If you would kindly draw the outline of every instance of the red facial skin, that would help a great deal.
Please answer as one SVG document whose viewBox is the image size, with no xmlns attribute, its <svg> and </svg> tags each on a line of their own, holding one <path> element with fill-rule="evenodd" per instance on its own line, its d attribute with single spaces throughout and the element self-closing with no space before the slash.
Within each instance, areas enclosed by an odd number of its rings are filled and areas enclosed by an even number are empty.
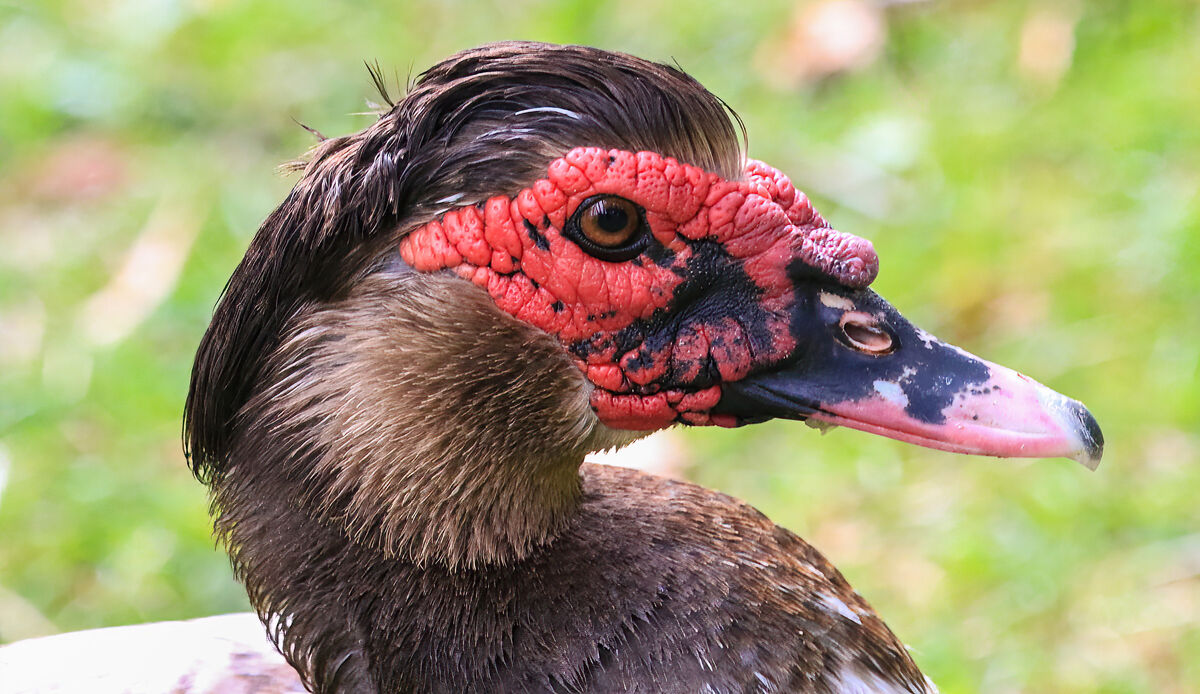
<svg viewBox="0 0 1200 694">
<path fill-rule="evenodd" d="M 721 397 L 721 385 L 781 361 L 796 345 L 789 331 L 788 309 L 793 301 L 797 270 L 851 287 L 867 287 L 877 274 L 878 259 L 869 241 L 833 230 L 783 174 L 761 162 L 749 161 L 742 181 L 732 181 L 656 153 L 577 148 L 551 163 L 546 177 L 511 197 L 495 196 L 481 205 L 458 208 L 408 234 L 399 245 L 402 258 L 417 271 L 450 269 L 488 291 L 501 310 L 558 338 L 593 385 L 591 404 L 603 422 L 614 429 L 654 430 L 674 423 L 735 425 L 735 418 L 708 412 Z M 596 194 L 617 194 L 643 207 L 653 241 L 640 256 L 622 263 L 594 258 L 561 231 L 581 202 Z"/>
</svg>

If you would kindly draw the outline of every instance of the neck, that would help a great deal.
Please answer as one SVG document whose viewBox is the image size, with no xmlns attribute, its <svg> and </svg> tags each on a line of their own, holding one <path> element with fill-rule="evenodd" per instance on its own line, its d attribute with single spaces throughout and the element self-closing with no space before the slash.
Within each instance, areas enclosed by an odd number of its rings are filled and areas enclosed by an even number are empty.
<svg viewBox="0 0 1200 694">
<path fill-rule="evenodd" d="M 454 569 L 515 562 L 556 537 L 580 503 L 579 465 L 587 452 L 629 441 L 627 433 L 608 430 L 590 412 L 586 381 L 554 339 L 500 312 L 484 292 L 450 274 L 419 274 L 400 266 L 368 276 L 342 300 L 296 317 L 267 366 L 265 384 L 239 414 L 239 434 L 227 473 L 216 485 L 214 504 L 223 513 L 219 525 L 232 542 L 240 503 L 261 505 L 264 498 L 298 507 L 315 520 L 338 529 L 354 543 L 417 564 L 438 563 Z"/>
</svg>

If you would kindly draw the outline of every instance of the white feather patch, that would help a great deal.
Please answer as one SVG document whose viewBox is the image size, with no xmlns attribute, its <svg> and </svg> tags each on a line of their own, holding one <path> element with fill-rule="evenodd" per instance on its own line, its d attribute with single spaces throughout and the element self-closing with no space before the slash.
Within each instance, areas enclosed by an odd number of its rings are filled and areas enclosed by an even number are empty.
<svg viewBox="0 0 1200 694">
<path fill-rule="evenodd" d="M 921 689 L 913 689 L 903 684 L 892 681 L 884 680 L 874 673 L 867 671 L 856 665 L 851 665 L 844 668 L 830 683 L 830 691 L 836 694 L 938 694 L 937 688 L 926 678 Z"/>
<path fill-rule="evenodd" d="M 828 610 L 841 616 L 857 624 L 861 624 L 861 618 L 850 606 L 840 599 L 833 595 L 825 593 L 817 593 L 817 598 L 821 605 Z"/>
</svg>

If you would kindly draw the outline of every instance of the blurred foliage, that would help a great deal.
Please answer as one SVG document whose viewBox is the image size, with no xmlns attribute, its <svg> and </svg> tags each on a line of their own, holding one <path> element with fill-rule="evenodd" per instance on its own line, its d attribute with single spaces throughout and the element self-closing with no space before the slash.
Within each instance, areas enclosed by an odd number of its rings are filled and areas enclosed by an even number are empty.
<svg viewBox="0 0 1200 694">
<path fill-rule="evenodd" d="M 679 63 L 738 110 L 748 126 L 750 153 L 787 171 L 838 227 L 873 239 L 884 261 L 877 288 L 920 325 L 977 353 L 1019 369 L 1091 406 L 1109 440 L 1106 461 L 1094 475 L 1068 461 L 1002 462 L 954 457 L 838 429 L 824 438 L 794 422 L 683 433 L 691 478 L 747 499 L 824 551 L 882 613 L 944 692 L 1200 692 L 1200 55 L 1200 7 L 1191 0 L 859 3 L 816 35 L 859 42 L 845 61 L 811 49 L 816 3 L 530 0 L 376 3 L 297 0 L 43 0 L 0 6 L 0 642 L 43 633 L 246 609 L 245 597 L 210 538 L 204 490 L 187 472 L 179 447 L 179 418 L 192 355 L 221 288 L 254 231 L 292 182 L 274 169 L 313 143 L 293 119 L 333 135 L 364 128 L 371 89 L 362 60 L 393 66 L 399 83 L 455 50 L 503 37 L 586 43 Z"/>
</svg>

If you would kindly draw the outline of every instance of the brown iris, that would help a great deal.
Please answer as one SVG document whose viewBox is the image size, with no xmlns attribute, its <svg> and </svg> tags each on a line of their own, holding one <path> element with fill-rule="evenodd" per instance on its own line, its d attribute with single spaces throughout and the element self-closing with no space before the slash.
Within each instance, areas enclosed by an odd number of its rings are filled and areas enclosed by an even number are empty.
<svg viewBox="0 0 1200 694">
<path fill-rule="evenodd" d="M 638 228 L 638 217 L 637 210 L 633 203 L 620 197 L 612 196 L 601 198 L 590 204 L 580 217 L 580 229 L 589 240 L 598 245 L 608 248 L 614 248 L 627 244 Z"/>
<path fill-rule="evenodd" d="M 591 255 L 612 262 L 627 260 L 641 253 L 647 245 L 649 239 L 641 208 L 630 200 L 614 195 L 597 195 L 583 201 L 568 221 L 566 228 L 567 235 Z"/>
</svg>

